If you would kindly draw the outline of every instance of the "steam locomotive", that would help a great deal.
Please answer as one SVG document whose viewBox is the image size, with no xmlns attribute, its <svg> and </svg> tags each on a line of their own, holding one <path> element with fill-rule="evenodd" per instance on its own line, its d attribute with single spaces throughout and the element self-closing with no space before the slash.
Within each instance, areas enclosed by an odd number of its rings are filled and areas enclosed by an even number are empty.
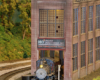
<svg viewBox="0 0 100 80">
<path fill-rule="evenodd" d="M 35 72 L 32 80 L 57 80 L 57 78 L 58 66 L 59 62 L 55 62 L 53 58 L 40 58 L 40 59 L 36 61 L 36 71 Z"/>
</svg>

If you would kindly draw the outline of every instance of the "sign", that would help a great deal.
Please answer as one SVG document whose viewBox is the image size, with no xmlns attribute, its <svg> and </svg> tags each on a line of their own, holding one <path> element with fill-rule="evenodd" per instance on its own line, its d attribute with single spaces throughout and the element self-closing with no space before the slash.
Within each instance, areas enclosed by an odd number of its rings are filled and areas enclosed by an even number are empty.
<svg viewBox="0 0 100 80">
<path fill-rule="evenodd" d="M 65 40 L 63 39 L 38 39 L 37 43 L 37 47 L 40 48 L 47 48 L 60 49 L 64 49 L 65 47 Z"/>
</svg>

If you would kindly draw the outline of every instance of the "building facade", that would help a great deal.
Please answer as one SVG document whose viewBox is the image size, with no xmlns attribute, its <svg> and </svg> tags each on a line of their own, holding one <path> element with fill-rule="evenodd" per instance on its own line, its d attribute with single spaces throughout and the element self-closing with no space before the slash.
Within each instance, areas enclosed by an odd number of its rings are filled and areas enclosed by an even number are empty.
<svg viewBox="0 0 100 80">
<path fill-rule="evenodd" d="M 36 61 L 39 57 L 39 50 L 62 50 L 64 54 L 64 80 L 75 80 L 79 78 L 81 78 L 100 68 L 100 0 L 31 0 L 32 5 L 31 12 L 31 53 L 31 74 L 34 74 L 34 72 L 36 69 Z M 65 47 L 60 49 L 48 48 L 50 49 L 44 48 L 38 48 L 37 41 L 37 39 L 61 39 L 65 40 Z"/>
</svg>

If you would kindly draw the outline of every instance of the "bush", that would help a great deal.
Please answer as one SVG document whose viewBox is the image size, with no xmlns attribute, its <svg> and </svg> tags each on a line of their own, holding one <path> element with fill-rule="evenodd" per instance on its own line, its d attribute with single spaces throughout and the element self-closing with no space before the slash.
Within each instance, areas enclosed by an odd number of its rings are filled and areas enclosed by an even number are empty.
<svg viewBox="0 0 100 80">
<path fill-rule="evenodd" d="M 16 36 L 11 34 L 5 33 L 7 32 L 3 32 L 2 33 L 3 29 L 1 29 L 2 31 L 0 31 L 0 61 L 14 60 L 19 59 L 31 57 L 31 39 L 26 39 L 22 40 L 21 36 L 16 35 L 18 36 Z"/>
<path fill-rule="evenodd" d="M 21 33 L 22 33 L 22 31 L 20 27 L 18 26 L 14 27 L 13 27 L 11 31 L 13 35 L 17 35 Z"/>
<path fill-rule="evenodd" d="M 28 58 L 28 54 L 25 52 L 24 51 L 23 58 Z"/>
<path fill-rule="evenodd" d="M 5 33 L 4 33 L 2 37 L 3 39 L 4 40 L 8 42 L 10 41 L 12 37 L 9 35 Z"/>
</svg>

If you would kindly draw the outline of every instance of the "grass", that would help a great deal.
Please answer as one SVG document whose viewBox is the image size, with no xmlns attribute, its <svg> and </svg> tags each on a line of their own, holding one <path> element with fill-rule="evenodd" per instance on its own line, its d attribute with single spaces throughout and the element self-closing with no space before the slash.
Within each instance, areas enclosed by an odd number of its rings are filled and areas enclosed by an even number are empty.
<svg viewBox="0 0 100 80">
<path fill-rule="evenodd" d="M 95 71 L 90 74 L 89 74 L 86 76 L 82 78 L 78 79 L 79 80 L 100 80 L 100 67 L 99 69 Z"/>
</svg>

